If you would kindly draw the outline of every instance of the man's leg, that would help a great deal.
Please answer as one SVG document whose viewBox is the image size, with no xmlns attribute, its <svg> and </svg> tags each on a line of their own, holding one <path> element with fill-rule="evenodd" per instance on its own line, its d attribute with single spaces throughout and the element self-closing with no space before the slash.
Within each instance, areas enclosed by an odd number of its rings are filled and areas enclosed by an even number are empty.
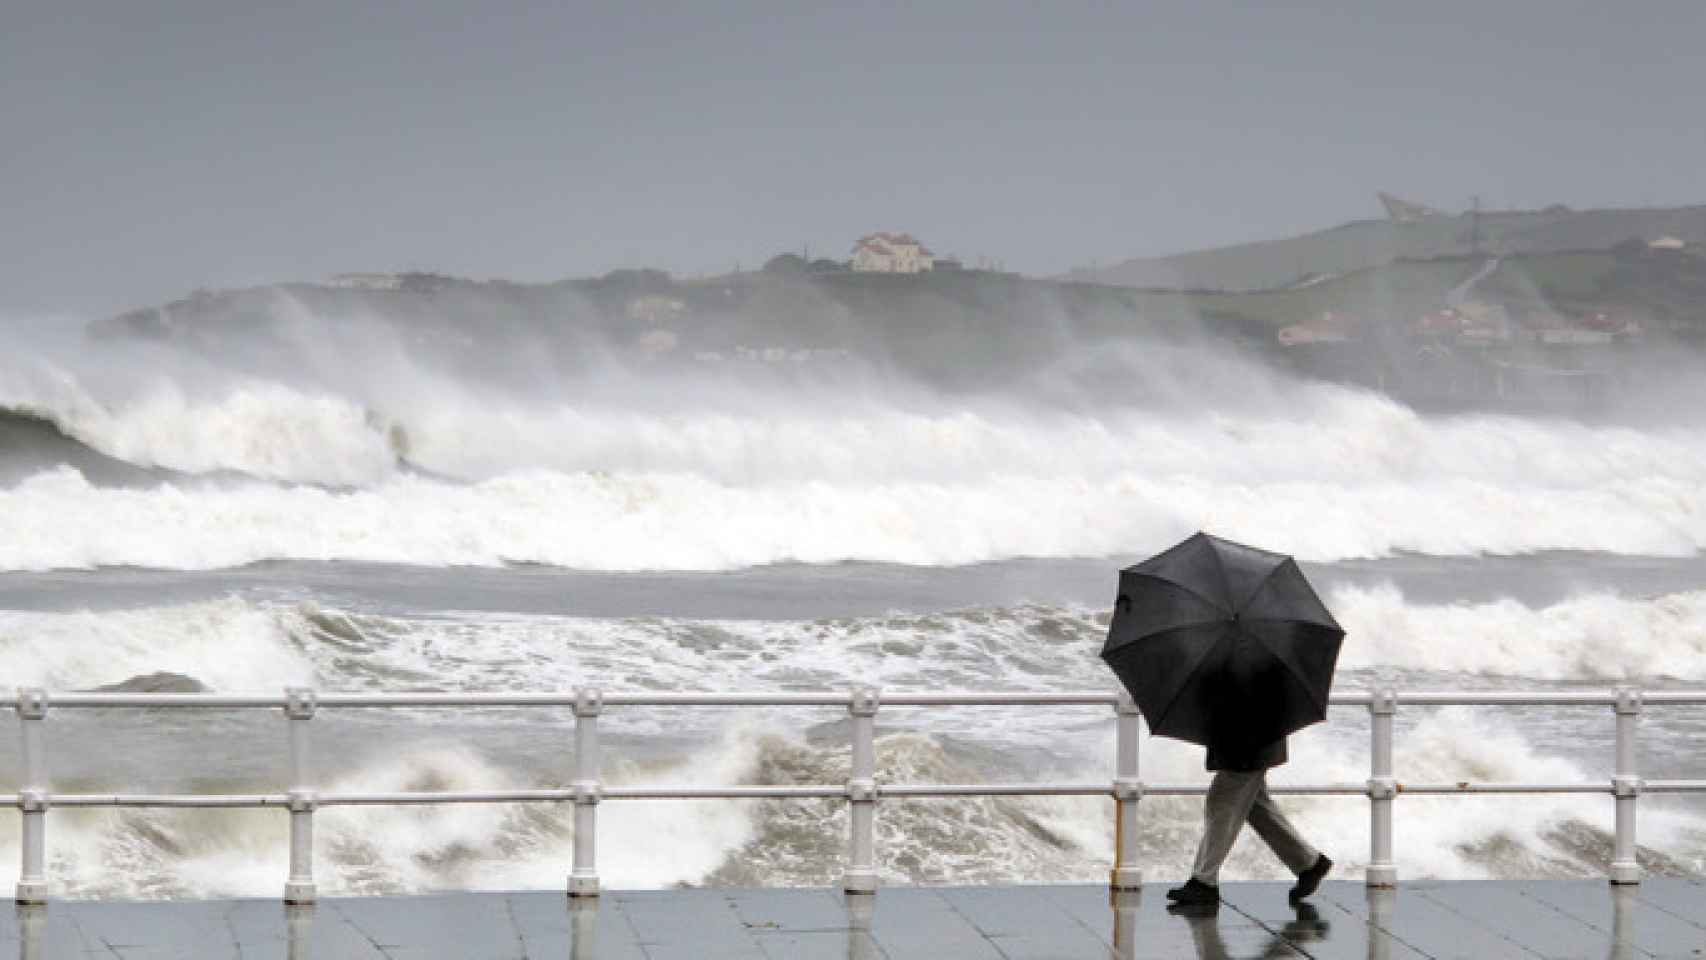
<svg viewBox="0 0 1706 960">
<path fill-rule="evenodd" d="M 1216 886 L 1220 868 L 1245 821 L 1250 815 L 1254 801 L 1264 782 L 1262 772 L 1217 771 L 1204 798 L 1204 830 L 1193 867 L 1192 877 L 1202 883 Z"/>
<path fill-rule="evenodd" d="M 1303 838 L 1275 803 L 1265 784 L 1265 775 L 1258 776 L 1248 813 L 1248 822 L 1282 862 L 1295 874 L 1300 874 L 1316 864 L 1320 853 Z"/>
</svg>

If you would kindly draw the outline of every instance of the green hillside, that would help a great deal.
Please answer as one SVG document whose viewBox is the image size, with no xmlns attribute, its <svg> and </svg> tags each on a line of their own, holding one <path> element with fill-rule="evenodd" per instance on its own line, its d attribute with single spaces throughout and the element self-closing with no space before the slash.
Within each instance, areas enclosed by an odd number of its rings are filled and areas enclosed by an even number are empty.
<svg viewBox="0 0 1706 960">
<path fill-rule="evenodd" d="M 1432 214 L 1408 221 L 1384 220 L 1358 221 L 1301 236 L 1162 257 L 1129 260 L 1096 270 L 1075 271 L 1064 278 L 1070 281 L 1149 288 L 1243 291 L 1286 287 L 1316 277 L 1344 274 L 1401 261 L 1484 255 L 1506 256 L 1606 249 L 1628 241 L 1673 237 L 1693 245 L 1706 244 L 1706 205 L 1674 208 L 1574 211 L 1556 207 L 1543 211 L 1498 211 L 1456 215 Z"/>
</svg>

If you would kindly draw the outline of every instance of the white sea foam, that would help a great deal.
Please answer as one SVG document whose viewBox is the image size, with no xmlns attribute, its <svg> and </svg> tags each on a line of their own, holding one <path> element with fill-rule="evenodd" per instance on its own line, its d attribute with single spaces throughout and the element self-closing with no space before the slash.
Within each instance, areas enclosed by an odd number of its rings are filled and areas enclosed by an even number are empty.
<svg viewBox="0 0 1706 960">
<path fill-rule="evenodd" d="M 1394 586 L 1367 589 L 1350 587 L 1334 590 L 1328 604 L 1351 637 L 1340 660 L 1343 667 L 1386 666 L 1527 678 L 1625 680 L 1659 677 L 1706 680 L 1706 592 L 1695 591 L 1650 597 L 1627 597 L 1604 593 L 1582 594 L 1537 610 L 1507 598 L 1485 603 L 1419 605 L 1408 602 Z"/>
<path fill-rule="evenodd" d="M 493 616 L 400 616 L 230 599 L 148 609 L 0 614 L 0 670 L 22 682 L 74 690 L 167 668 L 226 691 L 271 692 L 290 682 L 328 689 L 559 689 L 590 682 L 614 689 L 840 689 L 871 682 L 890 690 L 958 688 L 1095 689 L 1109 682 L 1097 656 L 1102 612 L 1037 606 L 800 622 Z M 1667 676 L 1699 679 L 1702 593 L 1624 598 L 1585 593 L 1547 606 L 1415 604 L 1390 587 L 1334 589 L 1327 599 L 1350 630 L 1339 685 L 1356 687 L 1372 667 L 1428 674 L 1504 673 L 1526 662 L 1519 684 Z M 318 872 L 327 893 L 379 893 L 451 888 L 560 888 L 574 839 L 569 806 L 329 808 L 318 818 Z M 611 886 L 652 887 L 686 883 L 832 883 L 839 867 L 846 815 L 835 802 L 611 802 L 600 806 L 601 870 Z M 285 868 L 285 819 L 275 811 L 64 811 L 54 816 L 52 877 L 70 896 L 275 896 Z M 886 800 L 878 825 L 886 882 L 1097 881 L 1104 877 L 1113 843 L 1106 799 Z M 846 778 L 847 747 L 834 710 L 686 711 L 608 710 L 605 773 L 612 783 L 838 783 Z M 1100 781 L 1111 775 L 1112 720 L 1105 710 L 883 710 L 878 761 L 885 782 L 956 782 L 974 779 Z M 1587 876 L 1602 873 L 1611 811 L 1604 797 L 1404 798 L 1399 811 L 1405 877 Z M 326 790 L 494 789 L 562 784 L 565 739 L 539 723 L 487 745 L 456 739 L 443 712 L 416 712 L 407 736 L 343 737 L 325 758 Z M 1580 755 L 1571 730 L 1518 711 L 1415 708 L 1403 715 L 1397 773 L 1407 781 L 1603 782 L 1609 760 Z M 1292 762 L 1274 773 L 1278 783 L 1360 782 L 1368 773 L 1366 717 L 1343 709 L 1292 739 Z M 1185 874 L 1200 826 L 1200 800 L 1146 797 L 1140 846 L 1146 872 L 1164 880 Z M 1302 830 L 1354 877 L 1369 844 L 1364 800 L 1302 797 L 1284 800 Z M 1642 810 L 1642 843 L 1689 870 L 1706 861 L 1706 810 L 1647 801 Z M 1200 748 L 1146 736 L 1142 775 L 1153 783 L 1203 782 Z M 1228 862 L 1227 879 L 1282 879 L 1283 867 L 1249 837 Z M 187 728 L 174 737 L 185 768 L 211 763 L 217 751 Z M 97 734 L 87 725 L 56 725 L 54 747 L 78 756 Z M 16 870 L 16 814 L 0 813 L 0 871 Z M 527 721 L 512 713 L 455 720 L 499 729 Z M 1609 639 L 1632 624 L 1648 657 Z M 229 784 L 233 792 L 281 788 L 268 780 Z M 94 789 L 85 770 L 76 788 Z"/>
<path fill-rule="evenodd" d="M 94 487 L 67 467 L 0 491 L 0 569 L 31 570 L 122 565 L 208 570 L 271 558 L 336 559 L 431 565 L 494 565 L 522 561 L 593 570 L 724 570 L 781 562 L 865 561 L 954 566 L 1011 557 L 1103 556 L 1162 547 L 1197 529 L 1278 547 L 1308 561 L 1380 556 L 1402 551 L 1446 555 L 1576 549 L 1638 555 L 1689 555 L 1706 546 L 1706 474 L 1632 470 L 1568 488 L 1447 478 L 1334 482 L 1276 481 L 1137 471 L 1104 475 L 985 474 L 957 481 L 722 483 L 699 474 L 520 471 L 466 486 L 407 476 L 353 492 L 252 484 L 119 490 Z"/>
<path fill-rule="evenodd" d="M 1274 403 L 1228 404 L 1209 412 L 1154 406 L 1024 403 L 1019 397 L 950 399 L 913 388 L 855 393 L 791 384 L 591 387 L 584 397 L 524 400 L 449 380 L 349 393 L 225 373 L 193 388 L 164 377 L 97 391 L 59 368 L 0 366 L 0 403 L 42 412 L 79 440 L 116 458 L 192 472 L 233 470 L 261 479 L 360 488 L 336 493 L 254 481 L 111 491 L 60 470 L 0 492 L 0 570 L 126 564 L 202 569 L 278 557 L 385 561 L 429 565 L 531 562 L 595 569 L 727 569 L 792 560 L 819 563 L 858 560 L 951 566 L 1017 556 L 1095 556 L 1155 549 L 1200 528 L 1316 560 L 1387 556 L 1399 551 L 1451 555 L 1571 549 L 1650 555 L 1687 555 L 1706 547 L 1706 432 L 1682 427 L 1638 429 L 1506 416 L 1425 417 L 1377 395 L 1321 384 L 1267 384 Z M 436 475 L 468 481 L 428 480 L 401 472 L 398 455 Z"/>
<path fill-rule="evenodd" d="M 344 396 L 263 379 L 222 375 L 217 382 L 192 388 L 162 375 L 98 392 L 68 371 L 43 361 L 29 362 L 15 358 L 0 366 L 0 408 L 22 410 L 50 419 L 68 436 L 104 454 L 145 467 L 159 467 L 193 473 L 232 471 L 279 481 L 348 485 L 377 483 L 396 472 L 396 436 L 368 408 Z"/>
<path fill-rule="evenodd" d="M 451 889 L 560 889 L 573 849 L 572 806 L 448 806 L 325 808 L 317 819 L 317 875 L 325 894 L 368 894 Z M 628 889 L 706 883 L 785 885 L 833 883 L 840 869 L 846 828 L 844 805 L 830 801 L 609 801 L 600 806 L 600 870 L 607 885 Z M 50 878 L 68 897 L 274 896 L 285 872 L 285 819 L 275 811 L 78 811 L 55 817 Z M 1096 882 L 1105 878 L 1114 842 L 1106 798 L 885 800 L 878 822 L 879 869 L 885 882 Z M 1409 797 L 1400 803 L 1400 869 L 1408 879 L 1604 875 L 1611 810 L 1604 798 L 1548 797 L 1510 799 Z M 608 757 L 610 783 L 839 783 L 847 776 L 845 745 L 809 742 L 778 728 L 727 726 L 686 758 L 642 764 Z M 1535 750 L 1521 734 L 1476 712 L 1442 709 L 1405 731 L 1399 774 L 1408 781 L 1497 780 L 1589 782 L 1596 772 Z M 966 754 L 950 741 L 912 733 L 885 734 L 877 743 L 878 778 L 887 783 L 955 782 L 986 777 L 1105 780 L 1112 741 L 1105 724 L 1082 743 L 1087 760 L 1075 750 L 1044 770 L 1002 771 L 996 754 Z M 495 789 L 539 783 L 538 776 L 498 766 L 476 750 L 450 743 L 418 743 L 375 751 L 327 790 Z M 1140 856 L 1149 877 L 1171 880 L 1186 875 L 1200 828 L 1200 799 L 1149 797 L 1141 804 Z M 1361 799 L 1289 797 L 1281 801 L 1300 830 L 1353 878 L 1366 862 L 1369 822 Z M 1318 727 L 1292 739 L 1293 762 L 1275 772 L 1272 782 L 1357 782 L 1366 775 L 1365 739 Z M 1706 855 L 1706 820 L 1695 810 L 1648 806 L 1642 814 L 1642 844 L 1693 870 Z M 1143 774 L 1150 782 L 1203 783 L 1200 748 L 1146 737 Z M 1252 835 L 1243 837 L 1227 863 L 1224 880 L 1283 879 L 1286 871 Z M 15 880 L 17 814 L 0 811 L 0 885 Z"/>
<path fill-rule="evenodd" d="M 846 688 L 865 683 L 892 689 L 1094 689 L 1110 681 L 1097 655 L 1105 634 L 1105 611 L 1037 605 L 806 621 L 599 618 L 487 614 L 406 617 L 324 608 L 311 602 L 259 604 L 234 597 L 180 605 L 107 611 L 40 612 L 0 611 L 0 671 L 14 684 L 81 690 L 160 670 L 179 673 L 226 692 L 272 691 L 288 684 L 313 684 L 329 689 L 385 689 L 412 682 L 454 689 L 567 689 L 583 684 L 690 689 Z M 1327 603 L 1348 632 L 1339 667 L 1352 672 L 1376 668 L 1509 677 L 1524 681 L 1706 680 L 1706 591 L 1642 597 L 1584 592 L 1538 608 L 1507 599 L 1475 604 L 1425 604 L 1408 600 L 1396 587 L 1341 587 L 1328 592 Z"/>
<path fill-rule="evenodd" d="M 86 689 L 156 672 L 169 672 L 191 677 L 217 690 L 275 690 L 287 685 L 309 685 L 317 681 L 313 664 L 299 649 L 287 618 L 274 611 L 233 598 L 185 605 L 108 611 L 49 613 L 0 610 L 0 676 L 8 686 L 71 690 Z"/>
</svg>

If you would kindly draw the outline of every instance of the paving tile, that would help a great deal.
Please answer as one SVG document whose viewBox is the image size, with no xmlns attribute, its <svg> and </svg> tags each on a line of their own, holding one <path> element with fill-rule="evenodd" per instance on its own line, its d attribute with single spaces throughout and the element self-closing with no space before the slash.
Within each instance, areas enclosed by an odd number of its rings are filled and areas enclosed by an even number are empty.
<svg viewBox="0 0 1706 960">
<path fill-rule="evenodd" d="M 1105 946 L 1109 955 L 1126 960 L 1160 960 L 1164 958 L 1217 957 L 1230 950 L 1232 956 L 1296 956 L 1283 943 L 1276 946 L 1273 934 L 1247 916 L 1224 906 L 1214 910 L 1169 911 L 1165 884 L 1154 884 L 1137 891 L 1112 892 L 1105 888 L 1091 886 L 1030 888 L 1053 900 Z"/>
<path fill-rule="evenodd" d="M 1058 957 L 1112 957 L 1113 910 L 1104 904 L 1101 918 L 1103 930 L 1099 933 L 1083 923 L 1055 898 L 1039 894 L 1039 888 L 984 887 L 944 889 L 941 895 L 1009 960 L 1046 960 Z"/>
<path fill-rule="evenodd" d="M 1326 884 L 1304 909 L 1286 904 L 1283 884 L 1227 884 L 1219 910 L 1186 916 L 1168 912 L 1164 884 L 1121 895 L 1093 885 L 1004 888 L 887 888 L 874 897 L 846 897 L 834 889 L 621 891 L 581 902 L 556 893 L 438 895 L 396 898 L 336 898 L 312 907 L 288 908 L 273 900 L 155 903 L 64 902 L 0 912 L 0 955 L 32 958 L 315 960 L 667 960 L 1091 960 L 1219 960 L 1308 956 L 1315 960 L 1533 957 L 1692 960 L 1706 958 L 1706 886 L 1675 878 L 1653 878 L 1636 887 L 1613 888 L 1602 881 L 1416 883 L 1381 893 L 1344 881 Z"/>
<path fill-rule="evenodd" d="M 511 921 L 503 895 L 428 895 L 407 897 L 341 898 L 325 901 L 315 907 L 317 915 L 339 917 L 388 955 L 397 958 L 406 950 L 438 950 L 442 956 L 457 956 L 469 960 L 520 960 L 523 955 L 522 937 Z"/>
<path fill-rule="evenodd" d="M 653 959 L 702 957 L 706 960 L 732 958 L 762 959 L 764 955 L 723 891 L 698 889 L 605 894 L 599 899 L 613 898 L 628 919 L 646 956 Z"/>
<path fill-rule="evenodd" d="M 1693 925 L 1706 929 L 1706 886 L 1675 878 L 1648 878 L 1637 886 L 1639 900 Z"/>
<path fill-rule="evenodd" d="M 932 888 L 888 888 L 877 894 L 870 905 L 869 930 L 877 943 L 891 958 L 926 958 L 936 960 L 1000 960 L 1001 954 L 977 928 L 945 899 L 939 890 Z"/>
<path fill-rule="evenodd" d="M 1540 881 L 1521 885 L 1520 892 L 1525 896 L 1554 908 L 1610 935 L 1614 943 L 1624 945 L 1640 955 L 1658 957 L 1687 957 L 1696 960 L 1706 956 L 1706 928 L 1659 909 L 1639 899 L 1640 886 L 1615 886 L 1604 882 Z"/>
<path fill-rule="evenodd" d="M 35 955 L 43 958 L 72 957 L 81 956 L 87 944 L 84 935 L 75 925 L 65 903 L 56 902 L 43 905 L 19 906 L 12 911 L 2 911 L 11 922 L 10 930 L 16 938 L 10 941 L 5 952 L 22 957 L 31 955 L 24 950 L 26 941 L 34 947 Z"/>
<path fill-rule="evenodd" d="M 1053 899 L 1037 896 L 1034 888 L 1006 887 L 962 887 L 941 889 L 940 894 L 954 910 L 962 915 L 986 937 L 1016 937 L 1035 936 L 1039 931 L 1056 929 L 1071 917 Z M 1077 927 L 1076 921 L 1072 919 L 1070 926 Z"/>
<path fill-rule="evenodd" d="M 890 958 L 869 934 L 859 931 L 840 931 L 763 933 L 754 937 L 768 960 L 905 960 L 905 958 Z"/>
<path fill-rule="evenodd" d="M 727 901 L 745 927 L 755 932 L 786 931 L 844 931 L 850 928 L 851 922 L 845 894 L 827 889 L 810 889 L 740 890 L 725 893 Z"/>
<path fill-rule="evenodd" d="M 1365 895 L 1366 888 L 1359 884 L 1329 882 L 1313 897 L 1301 904 L 1290 904 L 1287 895 L 1289 884 L 1225 884 L 1221 895 L 1227 906 L 1248 918 L 1298 950 L 1317 960 L 1359 960 L 1378 955 L 1395 960 L 1422 960 L 1425 955 L 1396 941 L 1376 927 L 1371 927 L 1366 918 L 1353 914 L 1329 898 L 1329 890 L 1342 898 Z"/>
<path fill-rule="evenodd" d="M 1404 946 L 1436 960 L 1503 960 L 1507 958 L 1532 958 L 1538 955 L 1503 935 L 1499 929 L 1484 926 L 1423 896 L 1410 884 L 1391 891 L 1373 891 L 1351 884 L 1327 884 L 1312 898 L 1323 911 L 1329 903 L 1394 938 L 1393 947 Z"/>
<path fill-rule="evenodd" d="M 1537 955 L 1558 960 L 1603 960 L 1612 946 L 1612 935 L 1521 895 L 1519 885 L 1495 882 L 1455 882 L 1435 884 L 1418 884 L 1413 892 L 1499 933 Z"/>
<path fill-rule="evenodd" d="M 98 902 L 68 901 L 61 904 L 83 937 L 85 948 L 105 948 L 111 951 L 130 948 L 134 953 L 145 947 L 170 947 L 186 957 L 200 955 L 223 956 L 237 954 L 236 938 L 224 920 L 225 905 L 219 902 L 193 901 L 174 904 L 163 910 L 159 904 L 140 902 Z"/>
</svg>

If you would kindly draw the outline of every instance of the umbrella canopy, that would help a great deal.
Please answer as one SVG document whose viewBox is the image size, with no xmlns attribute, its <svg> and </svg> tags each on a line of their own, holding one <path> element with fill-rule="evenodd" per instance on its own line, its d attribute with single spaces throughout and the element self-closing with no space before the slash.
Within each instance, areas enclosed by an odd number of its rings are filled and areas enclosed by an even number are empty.
<svg viewBox="0 0 1706 960">
<path fill-rule="evenodd" d="M 1199 533 L 1164 552 L 1121 571 L 1118 597 L 1102 655 L 1133 697 L 1153 733 L 1238 753 L 1256 751 L 1307 725 L 1324 720 L 1333 672 L 1344 634 L 1292 558 Z"/>
</svg>

